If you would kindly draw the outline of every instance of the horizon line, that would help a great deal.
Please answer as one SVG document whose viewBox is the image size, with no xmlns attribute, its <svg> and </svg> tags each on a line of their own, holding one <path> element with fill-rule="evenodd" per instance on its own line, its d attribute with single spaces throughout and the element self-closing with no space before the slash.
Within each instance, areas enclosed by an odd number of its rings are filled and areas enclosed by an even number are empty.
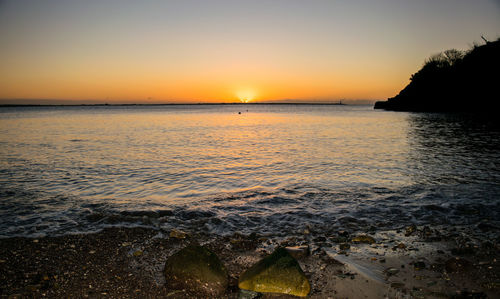
<svg viewBox="0 0 500 299">
<path fill-rule="evenodd" d="M 4 98 L 0 100 L 0 106 L 65 106 L 98 105 L 112 105 L 116 106 L 121 105 L 202 105 L 206 104 L 211 105 L 234 104 L 327 104 L 352 103 L 372 104 L 381 99 L 348 99 L 344 98 L 340 99 L 287 99 L 265 100 L 258 100 L 246 102 L 240 101 L 223 101 L 217 102 L 200 100 L 200 101 L 191 100 L 187 101 L 177 101 L 145 100 L 141 101 L 127 100 L 111 100 L 113 101 L 90 99 L 82 99 L 78 100 L 68 99 L 27 98 Z"/>
<path fill-rule="evenodd" d="M 251 102 L 247 103 L 239 102 L 224 102 L 210 103 L 206 102 L 194 103 L 191 102 L 187 103 L 114 103 L 116 104 L 110 103 L 80 104 L 0 104 L 0 107 L 63 107 L 94 106 L 104 106 L 102 107 L 111 106 L 179 106 L 186 105 L 190 106 L 201 105 L 268 105 L 329 105 L 333 106 L 354 105 L 373 105 L 370 103 L 364 103 L 358 104 L 335 102 Z"/>
</svg>

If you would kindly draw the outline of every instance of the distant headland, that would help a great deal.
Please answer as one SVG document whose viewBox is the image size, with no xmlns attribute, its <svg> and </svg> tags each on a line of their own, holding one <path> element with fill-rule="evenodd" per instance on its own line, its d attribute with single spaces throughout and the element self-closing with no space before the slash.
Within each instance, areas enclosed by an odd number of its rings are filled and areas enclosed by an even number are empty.
<svg viewBox="0 0 500 299">
<path fill-rule="evenodd" d="M 454 49 L 444 51 L 428 58 L 421 69 L 411 76 L 409 84 L 395 96 L 385 101 L 376 102 L 374 108 L 396 111 L 427 112 L 466 112 L 479 113 L 496 111 L 493 108 L 500 99 L 500 93 L 498 87 L 500 76 L 500 38 L 495 41 L 488 41 L 483 37 L 485 44 L 480 46 L 476 45 L 469 51 L 462 51 Z"/>
</svg>

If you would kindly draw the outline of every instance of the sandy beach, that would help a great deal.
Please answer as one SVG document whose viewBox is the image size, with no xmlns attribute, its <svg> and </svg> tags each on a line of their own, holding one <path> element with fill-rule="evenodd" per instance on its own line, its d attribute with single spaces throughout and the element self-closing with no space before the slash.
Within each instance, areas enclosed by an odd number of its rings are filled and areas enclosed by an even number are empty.
<svg viewBox="0 0 500 299">
<path fill-rule="evenodd" d="M 2 298 L 44 297 L 51 298 L 75 297 L 80 298 L 130 298 L 147 297 L 192 298 L 197 296 L 187 290 L 171 290 L 165 287 L 165 279 L 163 275 L 164 263 L 169 256 L 191 243 L 196 242 L 207 247 L 219 256 L 229 271 L 229 286 L 223 298 L 239 298 L 237 282 L 240 274 L 277 247 L 307 246 L 309 250 L 300 252 L 296 256 L 311 284 L 310 298 L 497 298 L 500 294 L 500 276 L 498 239 L 486 240 L 493 233 L 489 228 L 474 237 L 459 229 L 452 228 L 439 230 L 422 227 L 408 227 L 399 231 L 374 232 L 360 235 L 368 239 L 360 239 L 343 231 L 334 236 L 319 236 L 306 231 L 303 236 L 289 238 L 253 235 L 245 236 L 238 234 L 225 237 L 199 234 L 177 235 L 145 228 L 109 228 L 97 233 L 38 238 L 10 238 L 0 240 L 0 290 Z M 273 294 L 262 294 L 262 298 L 294 298 L 291 296 Z M 376 242 L 370 245 L 370 236 Z"/>
</svg>

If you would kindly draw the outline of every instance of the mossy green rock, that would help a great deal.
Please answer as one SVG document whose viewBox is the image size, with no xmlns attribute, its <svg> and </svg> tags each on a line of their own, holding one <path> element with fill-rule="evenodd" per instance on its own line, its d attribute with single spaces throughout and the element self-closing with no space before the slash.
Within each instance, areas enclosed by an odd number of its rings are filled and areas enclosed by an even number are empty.
<svg viewBox="0 0 500 299">
<path fill-rule="evenodd" d="M 271 293 L 281 293 L 304 297 L 308 295 L 311 288 L 308 280 L 296 260 L 283 248 L 279 248 L 270 255 L 261 260 L 241 275 L 238 286 L 242 289 L 258 292 Z"/>
<path fill-rule="evenodd" d="M 168 258 L 165 265 L 165 270 L 166 284 L 169 289 L 178 290 L 184 290 L 188 293 L 192 293 L 198 296 L 216 297 L 225 293 L 228 285 L 228 274 L 226 269 L 222 263 L 216 255 L 205 247 L 196 245 L 189 245 Z"/>
</svg>

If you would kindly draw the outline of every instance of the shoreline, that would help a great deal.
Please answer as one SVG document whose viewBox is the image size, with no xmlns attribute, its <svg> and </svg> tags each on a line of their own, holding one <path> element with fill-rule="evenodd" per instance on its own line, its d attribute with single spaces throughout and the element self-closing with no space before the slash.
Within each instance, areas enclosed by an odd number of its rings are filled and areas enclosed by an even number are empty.
<svg viewBox="0 0 500 299">
<path fill-rule="evenodd" d="M 226 237 L 206 234 L 186 235 L 178 231 L 174 234 L 146 228 L 109 228 L 96 233 L 69 235 L 36 239 L 20 237 L 0 239 L 0 294 L 2 298 L 39 297 L 61 298 L 70 296 L 95 298 L 152 297 L 189 298 L 187 293 L 166 289 L 163 274 L 164 263 L 169 255 L 194 242 L 206 246 L 216 254 L 227 267 L 229 274 L 229 286 L 224 298 L 238 298 L 239 291 L 237 284 L 239 275 L 245 270 L 278 247 L 295 246 L 308 246 L 310 254 L 298 257 L 298 261 L 309 280 L 312 288 L 308 298 L 421 298 L 494 298 L 500 296 L 499 240 L 496 228 L 486 228 L 486 234 L 475 235 L 454 227 L 444 230 L 410 226 L 406 230 L 369 232 L 366 239 L 355 239 L 356 234 L 340 231 L 335 235 L 316 236 L 313 241 L 309 232 L 304 232 L 304 236 L 286 238 L 280 237 L 234 234 Z M 297 298 L 292 296 L 264 294 L 263 298 Z M 371 245 L 370 236 L 376 241 Z M 333 246 L 325 240 L 334 242 Z"/>
</svg>

